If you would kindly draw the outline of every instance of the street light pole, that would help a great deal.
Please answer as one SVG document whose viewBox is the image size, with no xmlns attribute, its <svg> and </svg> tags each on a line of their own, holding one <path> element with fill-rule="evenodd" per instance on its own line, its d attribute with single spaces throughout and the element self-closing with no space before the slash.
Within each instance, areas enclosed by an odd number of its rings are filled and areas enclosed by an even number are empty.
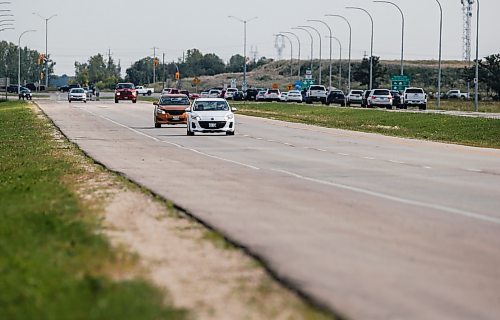
<svg viewBox="0 0 500 320">
<path fill-rule="evenodd" d="M 349 44 L 348 71 L 348 88 L 347 92 L 349 93 L 351 89 L 351 60 L 352 40 L 352 28 L 350 23 L 348 19 L 343 16 L 339 15 L 332 15 L 328 14 L 324 16 L 335 17 L 337 17 L 342 19 L 348 24 L 349 30 Z"/>
<path fill-rule="evenodd" d="M 379 1 L 377 0 L 372 2 L 379 3 L 384 3 L 389 4 L 395 7 L 399 10 L 400 13 L 402 18 L 401 43 L 401 75 L 404 75 L 404 46 L 405 26 L 405 19 L 404 14 L 402 10 L 398 5 L 393 2 L 389 1 Z"/>
<path fill-rule="evenodd" d="M 475 112 L 478 112 L 479 96 L 478 92 L 479 90 L 479 29 L 480 25 L 479 21 L 480 15 L 480 2 L 481 1 L 477 0 L 477 17 L 476 21 L 477 25 L 476 30 L 476 57 L 475 84 L 475 89 L 474 108 Z"/>
<path fill-rule="evenodd" d="M 333 33 L 331 27 L 325 22 L 321 20 L 306 20 L 309 22 L 317 22 L 322 24 L 328 28 L 330 36 L 329 39 L 330 50 L 329 65 L 330 63 L 329 72 L 329 88 L 333 87 L 332 86 L 332 41 Z"/>
<path fill-rule="evenodd" d="M 298 42 L 298 77 L 300 80 L 301 72 L 301 43 L 300 39 L 295 33 L 291 32 L 279 32 L 282 34 L 289 34 L 294 36 Z"/>
<path fill-rule="evenodd" d="M 313 30 L 318 34 L 319 40 L 319 84 L 322 84 L 322 37 L 320 32 L 315 28 L 311 26 L 299 26 L 299 27 L 312 29 Z"/>
<path fill-rule="evenodd" d="M 48 18 L 46 18 L 37 13 L 33 13 L 33 14 L 38 16 L 42 19 L 45 20 L 45 30 L 46 28 L 45 37 L 46 46 L 45 57 L 46 62 L 45 60 L 46 65 L 45 72 L 46 86 L 46 90 L 48 90 L 49 82 L 49 68 L 48 49 L 48 22 L 53 18 L 57 16 L 57 14 L 55 14 L 51 16 Z"/>
<path fill-rule="evenodd" d="M 340 39 L 334 36 L 333 35 L 333 39 L 337 41 L 339 45 L 339 56 L 340 54 L 339 61 L 339 89 L 343 88 L 342 87 L 342 45 Z"/>
<path fill-rule="evenodd" d="M 373 54 L 374 34 L 374 23 L 373 18 L 370 13 L 366 10 L 362 8 L 358 7 L 346 7 L 346 9 L 351 9 L 360 10 L 366 13 L 369 17 L 371 21 L 371 40 L 370 59 L 370 77 L 369 90 L 373 90 Z"/>
<path fill-rule="evenodd" d="M 293 77 L 293 43 L 291 39 L 287 35 L 280 33 L 279 36 L 281 36 L 285 38 L 289 41 L 291 50 L 290 57 L 290 76 Z"/>
<path fill-rule="evenodd" d="M 297 30 L 301 30 L 306 32 L 310 36 L 311 42 L 311 66 L 310 68 L 312 73 L 313 68 L 313 64 L 314 46 L 314 40 L 311 32 L 307 29 L 303 27 L 296 27 L 291 29 Z"/>
<path fill-rule="evenodd" d="M 243 78 L 242 91 L 245 91 L 247 88 L 247 55 L 246 57 L 247 51 L 247 23 L 254 20 L 258 18 L 259 17 L 254 17 L 250 19 L 246 20 L 244 20 L 234 16 L 228 16 L 228 18 L 231 18 L 236 20 L 239 21 L 244 24 L 244 67 Z"/>
<path fill-rule="evenodd" d="M 443 20 L 443 11 L 442 6 L 439 0 L 435 0 L 437 3 L 439 7 L 440 11 L 440 23 L 439 44 L 439 63 L 438 69 L 439 67 L 438 76 L 438 95 L 437 99 L 438 103 L 438 109 L 440 109 L 441 103 L 441 89 L 442 69 L 442 40 Z"/>
<path fill-rule="evenodd" d="M 26 30 L 20 34 L 18 42 L 18 95 L 20 94 L 21 80 L 21 38 L 27 33 L 32 32 L 36 32 L 36 30 Z"/>
</svg>

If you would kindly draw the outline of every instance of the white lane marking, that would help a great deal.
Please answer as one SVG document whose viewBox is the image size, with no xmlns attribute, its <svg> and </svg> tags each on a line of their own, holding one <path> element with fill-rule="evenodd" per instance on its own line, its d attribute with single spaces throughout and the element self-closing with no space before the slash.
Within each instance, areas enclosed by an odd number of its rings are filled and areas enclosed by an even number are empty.
<svg viewBox="0 0 500 320">
<path fill-rule="evenodd" d="M 474 169 L 468 168 L 470 169 L 466 169 L 466 171 L 478 173 L 482 173 L 484 171 L 479 169 Z"/>
<path fill-rule="evenodd" d="M 397 164 L 407 164 L 405 162 L 394 160 L 389 160 L 389 162 Z"/>
<path fill-rule="evenodd" d="M 102 116 L 88 110 L 82 108 L 82 110 L 91 114 L 98 117 L 120 126 L 133 132 L 151 139 L 156 142 L 160 142 L 169 144 L 178 148 L 193 152 L 207 157 L 235 164 L 249 168 L 255 170 L 260 170 L 260 168 L 250 165 L 232 160 L 212 155 L 195 149 L 186 147 L 169 141 L 161 140 L 157 138 L 141 132 L 135 129 L 129 127 L 104 116 Z"/>
<path fill-rule="evenodd" d="M 282 143 L 285 145 L 290 146 L 294 146 L 292 144 L 288 143 Z"/>
<path fill-rule="evenodd" d="M 338 155 L 345 156 L 350 156 L 350 154 L 342 153 L 338 153 Z"/>
<path fill-rule="evenodd" d="M 263 140 L 263 138 L 259 137 L 255 138 L 255 139 L 259 140 Z"/>
<path fill-rule="evenodd" d="M 315 150 L 322 152 L 328 152 L 328 150 L 316 148 Z"/>
<path fill-rule="evenodd" d="M 432 169 L 432 167 L 428 166 L 423 166 L 424 169 Z"/>
<path fill-rule="evenodd" d="M 337 183 L 303 176 L 292 172 L 278 169 L 270 169 L 273 171 L 288 175 L 303 180 L 320 184 L 334 187 L 364 194 L 400 203 L 411 205 L 442 211 L 453 214 L 482 221 L 488 222 L 500 225 L 500 219 L 498 218 L 457 209 L 445 206 L 417 201 L 372 191 L 360 188 Z"/>
<path fill-rule="evenodd" d="M 376 158 L 370 157 L 363 157 L 363 159 L 372 160 L 376 160 Z"/>
</svg>

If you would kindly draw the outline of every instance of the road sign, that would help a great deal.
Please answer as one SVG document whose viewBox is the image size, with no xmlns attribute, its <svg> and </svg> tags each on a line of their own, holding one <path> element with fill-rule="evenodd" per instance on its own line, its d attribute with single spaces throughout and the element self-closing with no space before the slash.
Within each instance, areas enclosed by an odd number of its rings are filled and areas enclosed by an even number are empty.
<svg viewBox="0 0 500 320">
<path fill-rule="evenodd" d="M 237 80 L 235 79 L 231 79 L 231 88 L 236 88 L 237 86 Z"/>
<path fill-rule="evenodd" d="M 302 88 L 304 84 L 303 82 L 299 80 L 300 81 L 296 81 L 294 84 L 294 85 L 297 90 L 303 89 Z"/>
<path fill-rule="evenodd" d="M 192 81 L 193 85 L 197 86 L 198 85 L 202 82 L 201 81 L 198 77 L 195 77 Z"/>
<path fill-rule="evenodd" d="M 305 79 L 308 80 L 312 80 L 312 71 L 309 69 L 307 69 L 306 72 Z"/>
<path fill-rule="evenodd" d="M 410 86 L 410 80 L 409 76 L 401 75 L 396 75 L 391 77 L 391 86 L 392 90 L 403 91 Z"/>
<path fill-rule="evenodd" d="M 276 90 L 279 89 L 279 83 L 273 83 L 272 85 L 272 89 Z"/>
<path fill-rule="evenodd" d="M 290 91 L 294 89 L 294 85 L 292 84 L 287 84 L 287 90 Z"/>
</svg>

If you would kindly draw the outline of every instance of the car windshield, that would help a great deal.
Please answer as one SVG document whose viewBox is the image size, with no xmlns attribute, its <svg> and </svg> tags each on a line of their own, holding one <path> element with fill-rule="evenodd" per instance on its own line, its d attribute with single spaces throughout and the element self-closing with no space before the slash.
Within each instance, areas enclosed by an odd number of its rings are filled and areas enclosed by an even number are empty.
<svg viewBox="0 0 500 320">
<path fill-rule="evenodd" d="M 268 90 L 268 93 L 271 94 L 277 94 L 280 92 L 277 90 Z"/>
<path fill-rule="evenodd" d="M 351 91 L 351 94 L 354 95 L 362 95 L 363 93 L 363 91 L 353 91 L 355 90 Z"/>
<path fill-rule="evenodd" d="M 408 89 L 407 88 L 406 93 L 418 94 L 420 94 L 424 93 L 422 89 Z"/>
<path fill-rule="evenodd" d="M 310 90 L 317 90 L 326 91 L 326 90 L 324 86 L 312 86 L 311 85 Z"/>
<path fill-rule="evenodd" d="M 72 89 L 71 92 L 74 93 L 85 93 L 84 89 Z"/>
<path fill-rule="evenodd" d="M 134 89 L 134 85 L 130 83 L 122 83 L 117 85 L 117 89 Z"/>
<path fill-rule="evenodd" d="M 229 111 L 230 109 L 228 103 L 225 101 L 199 101 L 195 103 L 193 107 L 193 111 Z"/>
<path fill-rule="evenodd" d="M 373 95 L 380 96 L 386 95 L 384 96 L 390 95 L 390 94 L 389 90 L 374 90 Z"/>
<path fill-rule="evenodd" d="M 189 99 L 186 97 L 162 97 L 159 104 L 164 106 L 175 105 L 190 105 Z"/>
<path fill-rule="evenodd" d="M 300 94 L 300 91 L 290 91 L 289 94 Z"/>
</svg>

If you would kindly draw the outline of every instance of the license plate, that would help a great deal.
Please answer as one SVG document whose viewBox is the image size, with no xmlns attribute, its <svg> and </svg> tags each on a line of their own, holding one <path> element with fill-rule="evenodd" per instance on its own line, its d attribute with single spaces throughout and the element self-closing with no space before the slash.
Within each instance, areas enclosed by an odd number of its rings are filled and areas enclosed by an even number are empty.
<svg viewBox="0 0 500 320">
<path fill-rule="evenodd" d="M 216 128 L 216 123 L 209 123 L 209 128 Z"/>
<path fill-rule="evenodd" d="M 180 117 L 178 116 L 173 116 L 173 120 L 175 121 L 180 120 Z"/>
<path fill-rule="evenodd" d="M 124 97 L 124 99 L 128 99 L 128 97 Z"/>
</svg>

